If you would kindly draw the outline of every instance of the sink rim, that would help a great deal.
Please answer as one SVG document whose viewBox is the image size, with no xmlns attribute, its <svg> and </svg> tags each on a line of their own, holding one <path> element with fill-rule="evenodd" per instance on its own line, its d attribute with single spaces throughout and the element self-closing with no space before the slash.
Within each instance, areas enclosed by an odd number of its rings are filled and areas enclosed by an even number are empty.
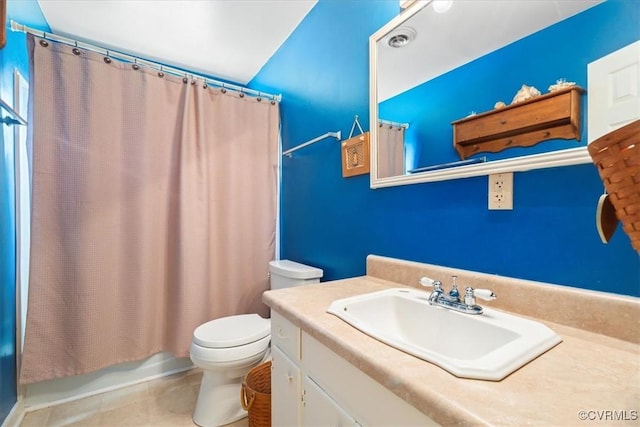
<svg viewBox="0 0 640 427">
<path fill-rule="evenodd" d="M 334 315 L 364 334 L 368 335 L 387 345 L 436 365 L 458 377 L 496 381 L 501 380 L 557 345 L 562 342 L 562 338 L 545 325 L 540 322 L 490 308 L 484 307 L 484 313 L 480 315 L 465 314 L 441 307 L 430 305 L 428 301 L 429 292 L 411 288 L 391 288 L 340 299 L 333 301 L 326 311 Z M 443 310 L 447 316 L 461 316 L 469 321 L 476 321 L 516 333 L 518 337 L 477 358 L 465 360 L 449 356 L 415 345 L 384 333 L 374 327 L 364 324 L 344 309 L 350 304 L 390 297 L 400 297 L 425 306 L 425 310 Z"/>
</svg>

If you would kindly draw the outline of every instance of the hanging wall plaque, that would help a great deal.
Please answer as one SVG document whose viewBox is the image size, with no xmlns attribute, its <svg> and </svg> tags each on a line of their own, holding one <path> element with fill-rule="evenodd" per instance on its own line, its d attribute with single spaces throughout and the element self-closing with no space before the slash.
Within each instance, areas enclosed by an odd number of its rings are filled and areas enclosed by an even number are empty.
<svg viewBox="0 0 640 427">
<path fill-rule="evenodd" d="M 370 137 L 369 131 L 348 139 L 341 142 L 342 150 L 342 171 L 343 177 L 349 177 L 357 175 L 366 174 L 370 172 L 370 147 L 369 143 Z"/>
</svg>

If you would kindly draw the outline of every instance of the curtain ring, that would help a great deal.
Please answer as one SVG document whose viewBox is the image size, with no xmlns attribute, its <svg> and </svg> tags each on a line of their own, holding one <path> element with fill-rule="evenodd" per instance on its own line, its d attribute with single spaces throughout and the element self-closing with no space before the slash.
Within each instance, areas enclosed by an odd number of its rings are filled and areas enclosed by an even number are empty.
<svg viewBox="0 0 640 427">
<path fill-rule="evenodd" d="M 227 90 L 224 85 L 224 83 L 222 83 L 222 86 L 221 93 L 225 94 L 227 91 Z"/>
<path fill-rule="evenodd" d="M 186 73 L 182 80 L 184 84 L 187 84 L 188 82 L 188 78 Z"/>
<path fill-rule="evenodd" d="M 49 45 L 49 43 L 45 40 L 43 39 L 39 41 L 39 44 L 43 47 L 48 47 Z"/>
<path fill-rule="evenodd" d="M 203 89 L 207 89 L 208 87 L 207 83 L 205 79 L 203 79 Z"/>
<path fill-rule="evenodd" d="M 245 95 L 243 91 L 243 88 L 240 88 L 240 92 L 239 96 L 240 98 L 244 98 Z"/>
<path fill-rule="evenodd" d="M 109 56 L 109 52 L 110 51 L 106 50 L 106 55 L 103 59 L 105 63 L 110 64 L 112 61 L 110 57 Z"/>
<path fill-rule="evenodd" d="M 139 70 L 140 66 L 137 63 L 137 58 L 134 58 L 134 63 L 132 64 L 132 68 L 135 70 Z"/>
<path fill-rule="evenodd" d="M 261 102 L 262 101 L 261 94 L 262 93 L 258 92 L 258 97 L 256 98 L 258 102 Z"/>
<path fill-rule="evenodd" d="M 160 66 L 160 69 L 157 74 L 159 76 L 157 77 L 163 78 L 165 74 L 164 74 L 162 66 Z"/>
</svg>

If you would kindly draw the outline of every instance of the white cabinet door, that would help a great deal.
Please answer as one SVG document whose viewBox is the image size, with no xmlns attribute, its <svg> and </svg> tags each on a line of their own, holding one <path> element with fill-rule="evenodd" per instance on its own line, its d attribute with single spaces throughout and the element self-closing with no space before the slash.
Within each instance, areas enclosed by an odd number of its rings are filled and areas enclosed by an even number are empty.
<svg viewBox="0 0 640 427">
<path fill-rule="evenodd" d="M 278 346 L 272 348 L 272 375 L 271 379 L 272 393 L 271 411 L 272 419 L 272 425 L 280 427 L 296 427 L 300 425 L 301 387 L 301 378 L 300 367 L 293 362 Z"/>
<path fill-rule="evenodd" d="M 351 417 L 327 394 L 309 377 L 304 376 L 303 381 L 302 420 L 302 426 L 307 427 L 353 427 L 360 425 Z"/>
</svg>

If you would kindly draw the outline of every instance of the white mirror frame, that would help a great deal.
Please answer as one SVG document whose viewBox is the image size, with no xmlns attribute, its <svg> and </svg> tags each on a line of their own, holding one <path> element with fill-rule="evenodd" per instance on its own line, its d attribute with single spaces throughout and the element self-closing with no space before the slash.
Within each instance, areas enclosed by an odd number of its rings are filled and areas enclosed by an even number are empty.
<svg viewBox="0 0 640 427">
<path fill-rule="evenodd" d="M 378 123 L 377 74 L 377 43 L 391 32 L 429 4 L 431 2 L 418 2 L 394 18 L 369 38 L 370 84 L 370 142 L 371 146 L 370 155 L 370 185 L 371 189 L 395 186 L 473 177 L 508 172 L 517 172 L 554 167 L 593 163 L 586 146 L 512 158 L 424 172 L 381 178 L 377 178 L 378 150 Z M 586 115 L 584 111 L 582 116 L 586 121 Z"/>
</svg>

